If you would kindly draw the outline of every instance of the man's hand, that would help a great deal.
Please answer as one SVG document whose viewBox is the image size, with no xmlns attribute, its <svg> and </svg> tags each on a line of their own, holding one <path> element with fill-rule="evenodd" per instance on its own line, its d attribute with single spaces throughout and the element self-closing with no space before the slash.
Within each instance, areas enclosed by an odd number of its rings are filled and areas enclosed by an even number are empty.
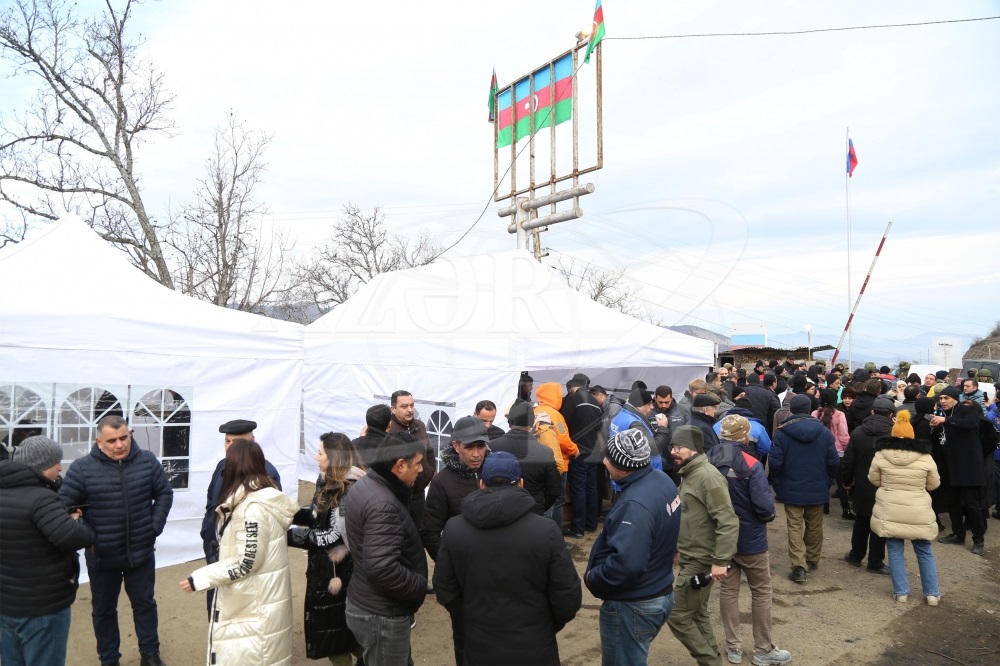
<svg viewBox="0 0 1000 666">
<path fill-rule="evenodd" d="M 946 421 L 946 418 L 942 416 L 933 416 L 930 420 L 931 427 L 936 427 L 942 424 Z"/>
<path fill-rule="evenodd" d="M 367 435 L 368 425 L 367 427 L 367 424 L 361 428 L 359 436 L 363 437 Z"/>
<path fill-rule="evenodd" d="M 669 427 L 669 423 L 668 419 L 665 414 L 659 413 L 655 417 L 656 422 L 658 426 Z"/>
<path fill-rule="evenodd" d="M 713 581 L 719 582 L 726 578 L 728 574 L 728 567 L 724 566 L 713 565 L 711 568 L 711 574 Z"/>
</svg>

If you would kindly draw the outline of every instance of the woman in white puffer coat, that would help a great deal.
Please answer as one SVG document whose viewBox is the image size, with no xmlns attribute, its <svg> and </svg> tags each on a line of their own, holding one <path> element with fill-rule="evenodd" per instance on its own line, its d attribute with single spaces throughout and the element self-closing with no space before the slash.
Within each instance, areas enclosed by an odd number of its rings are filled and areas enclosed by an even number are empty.
<svg viewBox="0 0 1000 666">
<path fill-rule="evenodd" d="M 930 541 L 937 536 L 938 530 L 929 492 L 941 484 L 936 464 L 931 456 L 931 445 L 929 441 L 915 440 L 907 409 L 897 413 L 891 436 L 877 441 L 875 455 L 869 470 L 868 478 L 876 488 L 875 504 L 870 524 L 873 532 L 887 539 L 888 558 L 894 596 L 896 602 L 906 602 L 910 593 L 904 557 L 904 539 L 911 539 L 918 562 L 922 589 L 928 605 L 937 606 L 940 596 L 935 560 Z"/>
<path fill-rule="evenodd" d="M 217 587 L 210 623 L 207 664 L 218 666 L 290 665 L 292 658 L 292 592 L 286 540 L 286 532 L 299 508 L 295 502 L 276 488 L 266 472 L 263 452 L 256 442 L 241 439 L 235 441 L 227 450 L 220 498 L 224 498 L 216 510 L 216 530 L 219 536 L 220 554 L 219 561 L 196 570 L 180 584 L 185 591 L 199 591 Z"/>
</svg>

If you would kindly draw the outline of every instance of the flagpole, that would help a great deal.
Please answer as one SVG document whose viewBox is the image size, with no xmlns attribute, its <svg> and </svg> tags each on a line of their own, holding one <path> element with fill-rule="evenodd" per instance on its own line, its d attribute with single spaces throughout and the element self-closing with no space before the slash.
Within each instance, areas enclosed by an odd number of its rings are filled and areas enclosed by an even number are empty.
<svg viewBox="0 0 1000 666">
<path fill-rule="evenodd" d="M 851 222 L 850 199 L 850 176 L 849 169 L 845 169 L 846 222 L 847 234 L 847 302 L 849 317 L 852 309 L 851 299 L 852 295 L 851 276 Z M 849 347 L 848 352 L 849 366 L 848 370 L 853 370 L 854 366 L 853 361 L 853 331 L 849 328 Z M 844 154 L 849 156 L 849 148 L 850 140 L 848 127 L 845 142 L 845 147 Z"/>
</svg>

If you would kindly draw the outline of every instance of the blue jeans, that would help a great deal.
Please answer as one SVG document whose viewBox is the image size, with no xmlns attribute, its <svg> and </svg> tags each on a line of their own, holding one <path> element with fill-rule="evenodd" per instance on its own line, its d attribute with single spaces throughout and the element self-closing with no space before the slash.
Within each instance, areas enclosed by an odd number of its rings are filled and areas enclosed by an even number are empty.
<svg viewBox="0 0 1000 666">
<path fill-rule="evenodd" d="M 102 663 L 112 663 L 120 660 L 120 635 L 118 617 L 118 601 L 123 581 L 131 606 L 140 655 L 145 656 L 158 654 L 160 650 L 158 635 L 158 618 L 157 605 L 154 597 L 155 579 L 155 557 L 150 557 L 147 561 L 135 567 L 123 569 L 104 569 L 88 566 L 92 598 L 92 617 L 99 658 Z"/>
<path fill-rule="evenodd" d="M 650 646 L 669 616 L 674 604 L 674 594 L 667 595 L 647 600 L 630 602 L 606 600 L 601 605 L 599 623 L 602 657 L 602 666 L 633 666 L 646 664 Z"/>
<path fill-rule="evenodd" d="M 0 662 L 5 666 L 30 666 L 42 664 L 57 666 L 65 665 L 68 638 L 71 616 L 71 605 L 61 611 L 43 616 L 24 618 L 0 615 Z"/>
<path fill-rule="evenodd" d="M 568 471 L 568 478 L 569 494 L 573 509 L 573 516 L 570 527 L 573 532 L 582 533 L 587 530 L 596 530 L 598 522 L 599 504 L 597 481 L 598 466 L 584 460 L 584 455 L 582 454 L 569 462 Z"/>
<path fill-rule="evenodd" d="M 560 475 L 560 492 L 559 496 L 553 505 L 549 509 L 545 511 L 544 516 L 548 517 L 555 521 L 561 530 L 563 526 L 563 509 L 565 505 L 566 495 L 566 482 L 567 472 Z"/>
<path fill-rule="evenodd" d="M 400 666 L 404 664 L 414 664 L 410 658 L 410 637 L 413 615 L 390 617 L 370 614 L 354 605 L 349 597 L 346 602 L 346 619 L 348 627 L 358 641 L 363 651 L 363 659 L 365 666 Z"/>
<path fill-rule="evenodd" d="M 924 596 L 940 596 L 940 593 L 935 560 L 930 541 L 926 540 L 913 540 L 912 545 L 917 558 L 920 575 L 922 589 Z M 908 595 L 910 590 L 904 556 L 904 540 L 895 538 L 887 538 L 888 557 L 894 595 Z"/>
</svg>

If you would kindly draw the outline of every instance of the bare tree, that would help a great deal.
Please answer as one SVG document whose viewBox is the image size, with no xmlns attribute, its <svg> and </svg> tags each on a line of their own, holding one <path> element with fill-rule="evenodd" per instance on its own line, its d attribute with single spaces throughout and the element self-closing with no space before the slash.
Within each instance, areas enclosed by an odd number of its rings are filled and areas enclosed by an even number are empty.
<svg viewBox="0 0 1000 666">
<path fill-rule="evenodd" d="M 24 211 L 20 211 L 19 220 L 4 219 L 0 226 L 0 249 L 11 243 L 17 243 L 23 240 L 28 230 L 29 225 L 28 216 Z"/>
<path fill-rule="evenodd" d="M 345 301 L 362 285 L 382 273 L 431 263 L 440 251 L 423 232 L 413 244 L 386 229 L 384 214 L 377 206 L 369 215 L 353 204 L 346 204 L 343 209 L 343 215 L 336 223 L 329 243 L 317 249 L 311 259 L 299 266 L 298 273 L 317 307 L 324 312 Z"/>
<path fill-rule="evenodd" d="M 637 296 L 638 289 L 626 275 L 626 269 L 623 265 L 613 269 L 603 269 L 591 263 L 586 263 L 573 258 L 568 261 L 560 258 L 555 268 L 566 280 L 569 286 L 604 306 L 630 316 L 659 325 L 660 322 L 639 304 Z"/>
<path fill-rule="evenodd" d="M 109 241 L 123 248 L 137 267 L 171 289 L 173 282 L 161 241 L 164 229 L 148 213 L 141 195 L 136 150 L 149 135 L 170 134 L 174 126 L 166 116 L 173 98 L 164 88 L 162 75 L 138 55 L 139 42 L 128 35 L 130 16 L 138 0 L 126 0 L 123 8 L 117 9 L 107 0 L 104 14 L 94 19 L 78 19 L 73 12 L 73 5 L 62 0 L 18 0 L 0 15 L 0 56 L 13 65 L 15 75 L 35 76 L 41 85 L 27 110 L 0 120 L 0 200 L 34 216 L 55 220 L 63 209 L 79 213 Z"/>
<path fill-rule="evenodd" d="M 225 307 L 260 313 L 271 303 L 295 287 L 284 275 L 286 256 L 291 247 L 284 237 L 272 231 L 266 242 L 259 238 L 259 220 L 269 212 L 268 206 L 257 198 L 256 192 L 267 166 L 263 156 L 271 140 L 265 133 L 250 131 L 234 112 L 230 112 L 225 126 L 216 129 L 210 154 L 205 163 L 205 175 L 198 179 L 193 202 L 184 205 L 167 241 L 173 252 L 176 288 L 189 295 Z"/>
</svg>

